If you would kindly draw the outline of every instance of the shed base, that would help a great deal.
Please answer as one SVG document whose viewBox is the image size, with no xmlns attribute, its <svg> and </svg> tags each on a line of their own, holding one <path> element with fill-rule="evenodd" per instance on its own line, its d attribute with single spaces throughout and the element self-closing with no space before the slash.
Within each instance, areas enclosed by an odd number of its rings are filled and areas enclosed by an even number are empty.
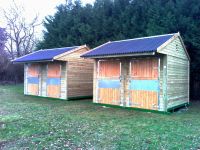
<svg viewBox="0 0 200 150">
<path fill-rule="evenodd" d="M 76 100 L 87 99 L 91 99 L 94 97 L 90 95 L 91 96 L 84 96 L 70 97 L 66 98 L 68 99 L 56 98 L 44 96 L 39 96 L 35 95 L 23 94 L 26 96 L 35 97 L 42 98 L 46 98 L 54 100 Z"/>
<path fill-rule="evenodd" d="M 154 110 L 152 110 L 140 108 L 129 107 L 116 105 L 107 104 L 97 103 L 93 102 L 93 104 L 101 106 L 105 106 L 113 108 L 119 108 L 129 110 L 133 110 L 145 112 L 150 112 L 162 114 L 172 114 L 169 112 Z"/>
<path fill-rule="evenodd" d="M 189 105 L 188 101 L 187 103 L 184 103 L 177 106 L 171 107 L 173 108 L 169 108 L 168 107 L 167 112 L 174 112 L 175 109 L 176 111 L 176 109 L 189 106 Z"/>
</svg>

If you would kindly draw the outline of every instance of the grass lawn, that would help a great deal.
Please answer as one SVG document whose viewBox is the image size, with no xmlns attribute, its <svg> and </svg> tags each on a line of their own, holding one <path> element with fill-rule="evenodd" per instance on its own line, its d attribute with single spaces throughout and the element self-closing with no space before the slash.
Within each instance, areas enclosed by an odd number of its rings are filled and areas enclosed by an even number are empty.
<svg viewBox="0 0 200 150">
<path fill-rule="evenodd" d="M 200 102 L 192 102 L 188 111 L 176 112 L 170 115 L 144 112 L 133 110 L 128 110 L 120 108 L 106 108 L 93 104 L 91 100 L 70 101 L 56 100 L 27 96 L 23 96 L 23 88 L 22 84 L 17 86 L 0 86 L 0 149 L 106 149 L 110 150 L 115 149 L 153 149 L 200 149 Z"/>
</svg>

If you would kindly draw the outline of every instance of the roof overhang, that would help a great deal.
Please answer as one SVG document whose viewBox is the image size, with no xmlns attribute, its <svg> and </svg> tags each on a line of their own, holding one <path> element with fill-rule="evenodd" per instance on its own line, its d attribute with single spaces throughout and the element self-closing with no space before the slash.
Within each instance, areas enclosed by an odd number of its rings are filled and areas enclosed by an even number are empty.
<svg viewBox="0 0 200 150">
<path fill-rule="evenodd" d="M 136 53 L 126 54 L 122 54 L 116 55 L 118 54 L 112 55 L 107 55 L 97 56 L 83 57 L 86 58 L 96 59 L 101 58 L 112 58 L 127 57 L 131 57 L 146 56 L 150 56 L 155 55 L 155 52 L 145 52 L 141 53 Z"/>
<path fill-rule="evenodd" d="M 74 49 L 64 53 L 58 55 L 53 57 L 53 60 L 60 60 L 58 59 L 64 56 L 72 53 L 81 49 L 86 48 L 89 50 L 89 47 L 87 45 L 83 45 L 81 46 L 80 46 Z"/>
<path fill-rule="evenodd" d="M 14 61 L 17 59 L 12 60 L 13 65 L 14 64 L 17 64 L 22 63 L 20 64 L 25 63 L 35 63 L 50 62 L 57 61 L 61 61 L 63 60 L 59 60 L 59 58 L 72 53 L 83 48 L 87 48 L 89 51 L 89 47 L 87 45 L 84 45 L 80 46 L 76 48 L 71 50 L 55 56 L 54 55 L 53 59 L 45 59 L 37 60 L 23 61 Z M 27 55 L 33 54 L 31 53 Z M 22 57 L 24 57 L 23 55 Z"/>
<path fill-rule="evenodd" d="M 17 62 L 13 60 L 12 63 L 14 64 L 27 63 L 38 63 L 47 62 L 51 62 L 55 60 L 51 59 L 49 60 L 39 60 L 25 61 L 21 61 Z"/>
</svg>

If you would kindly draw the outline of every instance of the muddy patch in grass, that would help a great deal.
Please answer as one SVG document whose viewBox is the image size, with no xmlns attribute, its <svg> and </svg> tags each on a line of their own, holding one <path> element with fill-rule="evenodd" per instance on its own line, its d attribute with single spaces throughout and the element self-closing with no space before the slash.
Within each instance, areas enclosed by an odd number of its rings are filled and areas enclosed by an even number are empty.
<svg viewBox="0 0 200 150">
<path fill-rule="evenodd" d="M 0 141 L 0 150 L 4 148 L 7 142 L 8 144 L 8 141 L 7 141 Z"/>
<path fill-rule="evenodd" d="M 4 129 L 6 125 L 5 124 L 4 122 L 0 122 L 0 129 Z"/>
</svg>

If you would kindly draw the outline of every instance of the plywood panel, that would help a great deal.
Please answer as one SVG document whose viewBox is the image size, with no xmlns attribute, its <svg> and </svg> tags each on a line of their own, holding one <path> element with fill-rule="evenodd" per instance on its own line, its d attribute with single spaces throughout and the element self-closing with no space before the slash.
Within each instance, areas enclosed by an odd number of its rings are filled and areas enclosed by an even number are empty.
<svg viewBox="0 0 200 150">
<path fill-rule="evenodd" d="M 189 102 L 189 61 L 185 59 L 172 56 L 167 56 L 167 98 L 168 102 L 167 107 L 168 108 L 174 107 L 181 104 Z"/>
<path fill-rule="evenodd" d="M 98 102 L 101 103 L 106 104 L 119 105 L 120 103 L 120 90 L 115 88 L 116 89 L 112 88 L 99 88 L 99 98 Z"/>
<path fill-rule="evenodd" d="M 28 84 L 28 94 L 33 95 L 38 95 L 38 91 L 39 89 L 38 84 Z"/>
<path fill-rule="evenodd" d="M 57 59 L 58 60 L 67 61 L 67 68 L 66 73 L 67 87 L 66 85 L 67 91 L 67 97 L 89 96 L 92 96 L 93 86 L 93 60 L 89 59 L 85 59 L 80 57 L 80 55 L 81 55 L 89 50 L 87 47 L 83 46 L 83 47 L 72 52 Z"/>
<path fill-rule="evenodd" d="M 176 57 L 177 58 L 181 58 L 187 60 L 188 60 L 187 54 L 186 53 L 184 49 L 184 45 L 183 47 L 180 37 L 176 37 L 173 41 L 163 48 L 164 49 L 159 50 L 159 53 L 161 53 Z"/>
<path fill-rule="evenodd" d="M 145 58 L 143 59 L 138 59 L 131 61 L 131 66 L 130 75 L 131 77 L 129 81 L 129 105 L 130 107 L 134 107 L 146 109 L 150 109 L 157 110 L 159 103 L 158 105 L 159 98 L 158 100 L 159 88 L 159 83 L 158 76 L 159 78 L 158 63 L 158 58 Z"/>
<path fill-rule="evenodd" d="M 47 95 L 48 97 L 59 98 L 60 96 L 60 85 L 48 85 L 47 88 Z"/>
<path fill-rule="evenodd" d="M 130 93 L 130 105 L 131 107 L 135 107 L 139 108 L 148 109 L 157 110 L 158 108 L 157 109 L 158 103 L 158 93 L 153 91 L 149 91 L 137 90 L 131 90 Z"/>
<path fill-rule="evenodd" d="M 99 64 L 99 77 L 119 77 L 120 75 L 120 62 L 118 61 L 100 61 Z"/>
<path fill-rule="evenodd" d="M 30 64 L 28 67 L 28 76 L 31 77 L 37 77 L 39 74 L 39 65 L 37 64 Z"/>
<path fill-rule="evenodd" d="M 61 65 L 58 63 L 52 63 L 48 64 L 48 71 L 47 76 L 51 78 L 54 78 L 52 77 L 57 78 L 61 76 Z"/>
<path fill-rule="evenodd" d="M 26 80 L 27 86 L 27 93 L 31 95 L 39 95 L 39 66 L 40 68 L 39 64 L 29 64 L 28 67 L 27 72 L 27 76 L 26 74 L 27 78 Z"/>
<path fill-rule="evenodd" d="M 150 58 L 152 59 L 137 59 L 132 61 L 131 64 L 131 77 L 133 77 L 135 79 L 157 79 L 158 77 L 158 59 L 154 58 Z"/>
</svg>

